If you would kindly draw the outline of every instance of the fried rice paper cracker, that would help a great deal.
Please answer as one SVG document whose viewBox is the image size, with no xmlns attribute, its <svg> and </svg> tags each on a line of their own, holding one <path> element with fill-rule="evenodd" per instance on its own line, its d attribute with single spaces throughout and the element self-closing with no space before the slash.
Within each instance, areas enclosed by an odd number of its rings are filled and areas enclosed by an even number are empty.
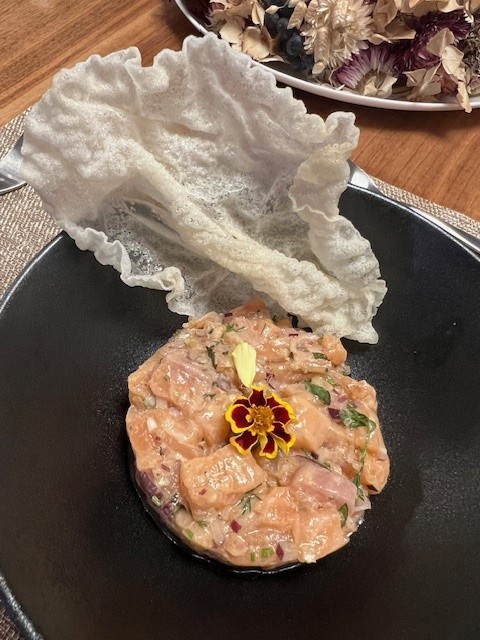
<svg viewBox="0 0 480 640">
<path fill-rule="evenodd" d="M 167 290 L 167 301 L 171 311 L 192 316 L 234 308 L 259 291 L 273 311 L 280 309 L 295 315 L 314 330 L 374 343 L 378 338 L 371 321 L 387 290 L 369 242 L 339 213 L 338 203 L 349 176 L 347 160 L 359 137 L 352 113 L 332 113 L 326 120 L 306 112 L 303 102 L 294 99 L 290 88 L 276 88 L 274 76 L 243 54 L 233 52 L 227 43 L 208 33 L 204 38 L 188 37 L 179 53 L 165 50 L 157 55 L 151 67 L 142 67 L 140 52 L 134 47 L 102 57 L 96 56 L 56 75 L 52 87 L 26 117 L 23 176 L 37 190 L 47 211 L 81 248 L 92 250 L 99 261 L 117 268 L 125 284 Z"/>
</svg>

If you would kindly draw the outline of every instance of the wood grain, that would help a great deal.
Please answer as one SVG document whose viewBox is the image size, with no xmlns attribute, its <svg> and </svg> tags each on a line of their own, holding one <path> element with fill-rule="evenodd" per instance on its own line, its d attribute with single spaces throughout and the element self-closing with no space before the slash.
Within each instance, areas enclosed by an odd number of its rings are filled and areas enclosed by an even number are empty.
<svg viewBox="0 0 480 640">
<path fill-rule="evenodd" d="M 150 64 L 155 54 L 166 47 L 178 50 L 184 38 L 194 31 L 172 0 L 117 0 L 110 2 L 103 0 L 2 0 L 2 20 L 0 24 L 0 127 L 33 103 L 50 87 L 54 74 L 60 69 L 74 64 L 95 53 L 102 55 L 133 45 L 140 49 L 145 64 Z M 378 178 L 480 220 L 480 180 L 477 175 L 476 157 L 480 149 L 480 109 L 468 114 L 461 112 L 405 112 L 359 107 L 295 91 L 296 96 L 305 101 L 308 111 L 324 116 L 336 110 L 354 111 L 361 133 L 359 145 L 353 158 L 367 171 Z"/>
</svg>

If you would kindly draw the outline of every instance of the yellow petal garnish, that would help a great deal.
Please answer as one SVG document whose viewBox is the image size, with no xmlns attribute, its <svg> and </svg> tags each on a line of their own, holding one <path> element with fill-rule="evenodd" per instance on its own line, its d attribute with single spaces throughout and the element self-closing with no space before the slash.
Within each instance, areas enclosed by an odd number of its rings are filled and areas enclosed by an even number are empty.
<svg viewBox="0 0 480 640">
<path fill-rule="evenodd" d="M 252 386 L 256 373 L 256 351 L 252 346 L 244 342 L 240 342 L 235 348 L 232 353 L 235 368 L 239 378 L 243 385 L 249 388 Z"/>
</svg>

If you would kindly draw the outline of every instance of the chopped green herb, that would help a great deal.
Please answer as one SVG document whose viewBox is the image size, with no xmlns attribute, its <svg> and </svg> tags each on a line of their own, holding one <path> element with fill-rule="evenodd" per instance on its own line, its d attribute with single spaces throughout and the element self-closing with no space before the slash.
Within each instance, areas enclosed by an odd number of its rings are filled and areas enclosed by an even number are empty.
<svg viewBox="0 0 480 640">
<path fill-rule="evenodd" d="M 363 466 L 362 464 L 362 469 L 354 475 L 353 482 L 357 488 L 357 494 L 358 498 L 362 501 L 365 500 L 366 496 L 363 486 L 361 483 L 361 471 L 363 470 Z"/>
<path fill-rule="evenodd" d="M 184 533 L 189 539 L 193 539 L 194 535 L 194 533 L 189 529 L 184 529 Z"/>
<path fill-rule="evenodd" d="M 208 346 L 206 347 L 207 353 L 212 363 L 213 368 L 216 369 L 217 367 L 215 355 L 214 348 L 213 346 Z"/>
<path fill-rule="evenodd" d="M 309 381 L 305 381 L 305 387 L 307 390 L 326 404 L 330 404 L 331 398 L 329 391 L 324 388 Z"/>
<path fill-rule="evenodd" d="M 251 552 L 250 554 L 250 558 L 251 562 L 254 562 L 256 560 L 256 556 L 255 552 Z"/>
<path fill-rule="evenodd" d="M 356 428 L 362 426 L 367 426 L 367 435 L 365 444 L 360 451 L 360 467 L 353 479 L 353 482 L 357 488 L 357 495 L 360 500 L 364 500 L 366 496 L 361 480 L 361 476 L 364 468 L 368 449 L 368 445 L 376 425 L 374 421 L 373 421 L 350 405 L 348 405 L 346 410 L 340 412 L 340 416 L 347 428 Z"/>
<path fill-rule="evenodd" d="M 264 559 L 268 558 L 274 555 L 274 551 L 273 548 L 269 547 L 264 547 L 266 548 L 262 548 L 260 554 L 261 554 L 261 558 Z"/>
<path fill-rule="evenodd" d="M 373 431 L 376 426 L 375 422 L 370 419 L 365 415 L 357 411 L 353 406 L 354 405 L 348 404 L 345 410 L 340 411 L 340 417 L 343 422 L 347 428 L 367 427 L 369 432 Z"/>
<path fill-rule="evenodd" d="M 154 495 L 151 498 L 152 503 L 156 506 L 159 507 L 163 504 L 162 503 L 158 496 Z"/>
<path fill-rule="evenodd" d="M 240 501 L 242 509 L 242 514 L 246 513 L 247 511 L 251 514 L 252 508 L 252 501 L 254 498 L 260 501 L 261 501 L 261 499 L 253 490 L 248 492 L 247 492 Z"/>
<path fill-rule="evenodd" d="M 200 527 L 204 528 L 208 526 L 208 523 L 204 520 L 201 520 L 197 521 L 197 523 Z"/>
<path fill-rule="evenodd" d="M 314 358 L 314 359 L 318 360 L 319 359 L 325 360 L 329 360 L 327 356 L 324 353 L 320 352 L 313 352 L 312 354 Z"/>
<path fill-rule="evenodd" d="M 348 516 L 348 507 L 346 503 L 339 508 L 339 512 L 341 517 L 341 526 L 344 527 Z"/>
<path fill-rule="evenodd" d="M 332 376 L 328 375 L 325 377 L 326 381 L 327 382 L 333 387 L 335 387 L 339 386 L 339 385 Z"/>
<path fill-rule="evenodd" d="M 232 323 L 228 323 L 226 326 L 224 333 L 235 332 L 239 332 L 243 330 L 244 330 L 245 327 L 237 327 Z"/>
</svg>

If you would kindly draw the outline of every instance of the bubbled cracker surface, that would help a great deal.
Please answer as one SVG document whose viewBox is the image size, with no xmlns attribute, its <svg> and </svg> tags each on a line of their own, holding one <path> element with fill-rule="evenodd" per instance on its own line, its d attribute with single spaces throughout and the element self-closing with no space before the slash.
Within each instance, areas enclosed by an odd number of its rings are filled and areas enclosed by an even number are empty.
<svg viewBox="0 0 480 640">
<path fill-rule="evenodd" d="M 276 88 L 274 77 L 244 55 L 233 52 L 226 43 L 209 34 L 203 38 L 187 37 L 181 52 L 161 51 L 151 67 L 142 67 L 139 50 L 132 48 L 103 57 L 96 56 L 56 76 L 53 86 L 31 112 L 26 121 L 23 171 L 28 182 L 37 190 L 47 211 L 74 238 L 80 248 L 92 250 L 100 263 L 113 265 L 127 284 L 169 290 L 168 303 L 173 311 L 196 316 L 211 310 L 222 311 L 239 305 L 258 290 L 273 308 L 295 314 L 314 329 L 373 343 L 377 340 L 371 321 L 386 291 L 371 246 L 338 211 L 338 200 L 348 181 L 347 159 L 358 138 L 352 114 L 337 112 L 325 119 L 307 113 L 302 102 L 294 99 L 291 90 Z"/>
</svg>

